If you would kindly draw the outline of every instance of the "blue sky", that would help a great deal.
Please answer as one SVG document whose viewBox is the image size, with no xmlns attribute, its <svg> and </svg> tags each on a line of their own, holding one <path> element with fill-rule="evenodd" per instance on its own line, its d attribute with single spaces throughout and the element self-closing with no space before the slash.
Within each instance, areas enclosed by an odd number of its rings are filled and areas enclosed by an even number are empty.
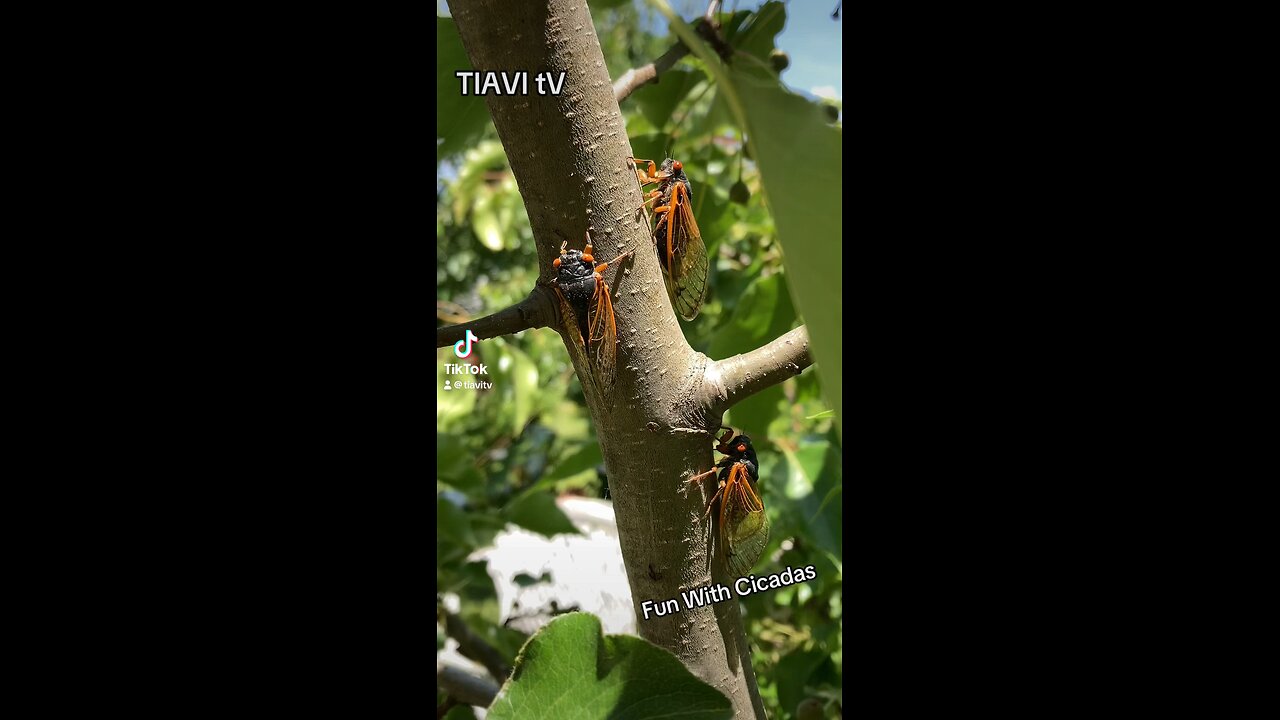
<svg viewBox="0 0 1280 720">
<path fill-rule="evenodd" d="M 820 95 L 842 100 L 842 26 L 844 15 L 842 8 L 839 20 L 832 20 L 831 15 L 838 0 L 796 0 L 786 3 L 787 18 L 783 30 L 776 39 L 776 45 L 790 56 L 791 64 L 781 75 L 782 81 L 793 90 L 813 95 Z M 669 0 L 672 9 L 689 23 L 706 12 L 707 0 Z M 724 0 L 722 7 L 724 11 L 759 8 L 765 0 Z M 660 17 L 656 31 L 660 34 L 666 34 L 666 23 Z"/>
<path fill-rule="evenodd" d="M 831 97 L 842 100 L 842 35 L 843 9 L 839 20 L 832 20 L 831 13 L 837 3 L 817 0 L 788 3 L 786 25 L 776 41 L 778 47 L 788 53 L 792 64 L 781 74 L 781 79 L 794 90 Z M 825 91 L 833 91 L 833 95 Z"/>
</svg>

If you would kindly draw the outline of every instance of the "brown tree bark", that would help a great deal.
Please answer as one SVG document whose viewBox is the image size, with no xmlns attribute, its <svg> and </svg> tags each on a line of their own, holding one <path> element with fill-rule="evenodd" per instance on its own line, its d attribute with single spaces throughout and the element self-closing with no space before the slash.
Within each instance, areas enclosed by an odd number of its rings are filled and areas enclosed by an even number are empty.
<svg viewBox="0 0 1280 720">
<path fill-rule="evenodd" d="M 686 479 L 713 466 L 711 433 L 719 427 L 722 413 L 735 402 L 810 366 L 807 333 L 800 327 L 757 351 L 716 362 L 688 346 L 664 288 L 661 271 L 641 206 L 642 194 L 627 158 L 633 154 L 589 11 L 581 0 L 512 1 L 508 0 L 455 0 L 449 5 L 473 68 L 487 71 L 530 72 L 529 96 L 487 95 L 486 100 L 524 200 L 537 246 L 542 282 L 553 277 L 552 264 L 563 241 L 578 249 L 588 228 L 601 260 L 634 249 L 634 258 L 607 272 L 614 294 L 619 339 L 617 383 L 611 398 L 598 397 L 590 383 L 584 383 L 587 402 L 601 445 L 616 513 L 620 542 L 642 636 L 676 654 L 693 673 L 729 697 L 737 717 L 764 717 L 736 599 L 644 621 L 640 603 L 678 598 L 680 592 L 718 582 L 732 584 L 718 560 L 713 566 L 704 506 L 715 483 L 687 484 Z M 518 328 L 517 315 L 505 314 L 494 335 L 547 324 L 546 304 L 531 295 L 529 322 Z M 538 95 L 533 73 L 565 72 L 561 95 Z M 452 328 L 437 331 L 438 347 L 462 334 Z M 576 366 L 580 378 L 589 376 L 590 368 Z"/>
</svg>

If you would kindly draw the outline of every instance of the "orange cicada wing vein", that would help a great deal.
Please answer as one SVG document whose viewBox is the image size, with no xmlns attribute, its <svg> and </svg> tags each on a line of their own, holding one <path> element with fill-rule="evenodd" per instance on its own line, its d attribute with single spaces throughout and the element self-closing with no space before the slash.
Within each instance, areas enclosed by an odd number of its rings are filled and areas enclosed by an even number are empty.
<svg viewBox="0 0 1280 720">
<path fill-rule="evenodd" d="M 674 222 L 669 222 L 669 231 L 674 232 L 674 239 L 669 244 L 670 252 L 669 259 L 672 304 L 684 320 L 691 320 L 696 317 L 705 298 L 709 265 L 706 249 L 692 211 L 687 192 L 683 183 L 677 183 L 673 195 L 672 210 L 675 215 Z"/>
<path fill-rule="evenodd" d="M 617 344 L 616 321 L 609 287 L 603 279 L 596 281 L 596 291 L 593 299 L 591 317 L 589 322 L 591 338 L 591 353 L 602 394 L 606 396 L 611 395 L 616 367 L 616 348 Z"/>
</svg>

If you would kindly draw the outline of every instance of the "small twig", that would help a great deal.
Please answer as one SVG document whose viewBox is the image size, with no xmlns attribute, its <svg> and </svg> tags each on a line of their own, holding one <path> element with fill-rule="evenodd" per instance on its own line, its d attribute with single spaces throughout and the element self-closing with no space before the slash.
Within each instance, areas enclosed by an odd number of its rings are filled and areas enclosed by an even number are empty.
<svg viewBox="0 0 1280 720">
<path fill-rule="evenodd" d="M 668 71 L 681 59 L 690 52 L 688 48 L 683 42 L 678 42 L 652 63 L 628 70 L 613 84 L 615 99 L 620 103 L 642 85 L 651 82 L 657 82 L 662 74 Z M 711 18 L 713 7 L 709 6 L 707 16 L 699 19 L 695 25 L 695 30 L 715 48 L 717 52 L 726 62 L 732 57 L 733 51 L 720 34 L 719 26 Z"/>
<path fill-rule="evenodd" d="M 489 707 L 499 691 L 499 687 L 488 679 L 473 675 L 455 667 L 446 665 L 437 661 L 437 684 L 448 694 L 462 703 L 477 707 Z"/>
<path fill-rule="evenodd" d="M 688 48 L 682 43 L 677 43 L 655 61 L 641 67 L 630 69 L 614 83 L 614 91 L 615 99 L 620 102 L 630 95 L 637 88 L 647 83 L 656 81 L 659 75 L 666 72 L 689 52 Z"/>
<path fill-rule="evenodd" d="M 719 24 L 707 16 L 699 21 L 694 25 L 694 30 L 713 47 L 722 60 L 729 64 L 734 56 L 735 52 L 721 34 Z"/>
<path fill-rule="evenodd" d="M 441 607 L 437 613 L 443 616 L 446 634 L 458 642 L 462 655 L 483 665 L 492 677 L 499 683 L 504 682 L 511 670 L 504 656 L 495 648 L 471 630 L 460 618 Z"/>
<path fill-rule="evenodd" d="M 708 22 L 713 22 L 713 16 L 719 10 L 720 0 L 711 0 L 704 15 L 704 19 Z"/>
<path fill-rule="evenodd" d="M 708 393 L 707 404 L 712 412 L 711 417 L 717 417 L 730 407 L 743 399 L 799 374 L 813 363 L 806 326 L 801 326 L 755 350 L 723 360 L 710 363 L 706 371 L 708 381 L 704 386 Z"/>
<path fill-rule="evenodd" d="M 437 348 L 448 346 L 464 339 L 468 330 L 472 331 L 480 340 L 516 333 L 529 329 L 553 326 L 555 321 L 554 301 L 549 287 L 538 285 L 525 299 L 514 305 L 490 315 L 469 322 L 437 328 Z"/>
</svg>

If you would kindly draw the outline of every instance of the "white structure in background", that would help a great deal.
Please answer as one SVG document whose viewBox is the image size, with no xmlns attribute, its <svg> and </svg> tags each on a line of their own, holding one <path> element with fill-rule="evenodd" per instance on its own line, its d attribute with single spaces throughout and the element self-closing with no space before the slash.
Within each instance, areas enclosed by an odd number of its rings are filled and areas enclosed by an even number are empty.
<svg viewBox="0 0 1280 720">
<path fill-rule="evenodd" d="M 620 548 L 612 503 L 606 500 L 569 496 L 563 496 L 556 503 L 583 535 L 559 535 L 549 538 L 512 525 L 496 536 L 493 547 L 475 551 L 469 560 L 487 560 L 488 571 L 494 583 L 502 620 L 515 629 L 531 634 L 551 620 L 556 610 L 563 611 L 572 608 L 600 617 L 604 633 L 637 635 L 636 621 Z M 549 576 L 546 581 L 521 586 L 514 580 L 521 573 L 535 579 Z"/>
</svg>

